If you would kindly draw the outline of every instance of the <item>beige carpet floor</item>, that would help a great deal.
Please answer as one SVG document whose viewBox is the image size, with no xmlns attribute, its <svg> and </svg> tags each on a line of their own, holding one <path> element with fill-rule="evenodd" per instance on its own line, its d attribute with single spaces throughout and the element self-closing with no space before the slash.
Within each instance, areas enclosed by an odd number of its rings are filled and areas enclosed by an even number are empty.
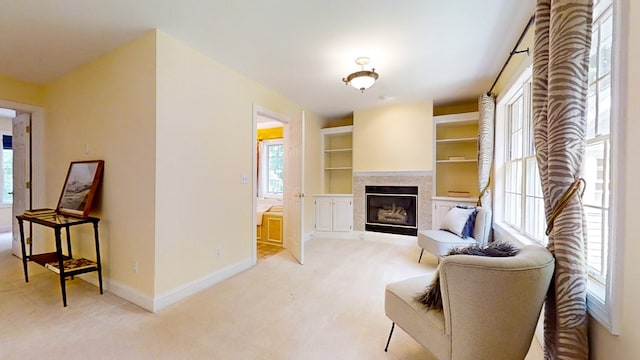
<svg viewBox="0 0 640 360">
<path fill-rule="evenodd" d="M 375 237 L 365 240 L 353 239 L 315 238 L 306 243 L 306 263 L 301 267 L 285 250 L 262 261 L 257 266 L 155 314 L 150 313 L 107 292 L 100 296 L 96 287 L 78 279 L 67 281 L 69 307 L 61 307 L 59 283 L 56 275 L 30 263 L 30 283 L 24 282 L 20 260 L 11 255 L 8 246 L 0 247 L 0 359 L 306 359 L 433 359 L 428 353 L 400 329 L 396 328 L 388 354 L 383 351 L 391 324 L 384 314 L 384 288 L 387 283 L 434 271 L 436 259 L 426 254 L 421 264 L 416 263 L 419 249 L 413 239 L 402 237 L 394 238 Z M 539 347 L 534 345 L 527 360 L 542 359 Z"/>
</svg>

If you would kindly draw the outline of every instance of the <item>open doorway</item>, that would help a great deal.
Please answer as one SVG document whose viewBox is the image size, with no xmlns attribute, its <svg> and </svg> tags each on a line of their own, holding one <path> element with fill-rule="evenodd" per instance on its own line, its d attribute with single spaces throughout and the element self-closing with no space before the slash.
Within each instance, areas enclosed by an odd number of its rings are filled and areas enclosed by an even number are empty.
<svg viewBox="0 0 640 360">
<path fill-rule="evenodd" d="M 14 192 L 13 187 L 13 121 L 17 114 L 14 109 L 0 108 L 0 138 L 2 142 L 0 150 L 0 241 L 0 251 L 12 250 L 12 225 L 14 217 L 12 206 L 13 206 L 13 196 Z"/>
<path fill-rule="evenodd" d="M 284 211 L 285 147 L 285 131 L 286 119 L 281 115 L 262 109 L 258 109 L 255 114 L 255 135 L 256 139 L 255 160 L 255 194 L 256 231 L 255 262 L 258 263 L 263 260 L 278 253 L 284 249 Z"/>
</svg>

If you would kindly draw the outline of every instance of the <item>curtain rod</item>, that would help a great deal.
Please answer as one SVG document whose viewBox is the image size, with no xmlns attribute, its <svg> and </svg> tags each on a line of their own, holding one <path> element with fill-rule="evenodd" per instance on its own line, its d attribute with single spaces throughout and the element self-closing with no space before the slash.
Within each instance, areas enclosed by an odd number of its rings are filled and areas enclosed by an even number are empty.
<svg viewBox="0 0 640 360">
<path fill-rule="evenodd" d="M 504 64 L 501 69 L 487 94 L 490 96 L 494 88 L 506 67 L 511 59 L 514 55 L 526 52 L 529 56 L 529 47 L 525 50 L 516 50 L 520 44 L 528 30 L 533 24 L 535 19 L 535 15 L 532 15 L 529 21 L 526 26 L 522 32 L 513 49 L 510 53 L 509 56 Z"/>
</svg>

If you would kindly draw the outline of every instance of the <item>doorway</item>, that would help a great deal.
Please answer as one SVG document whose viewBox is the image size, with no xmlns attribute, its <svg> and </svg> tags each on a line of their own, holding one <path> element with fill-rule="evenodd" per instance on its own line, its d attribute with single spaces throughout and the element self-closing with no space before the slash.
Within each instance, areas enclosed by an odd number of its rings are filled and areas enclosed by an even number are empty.
<svg viewBox="0 0 640 360">
<path fill-rule="evenodd" d="M 44 109 L 38 106 L 19 103 L 0 99 L 0 112 L 10 121 L 6 120 L 1 135 L 5 135 L 1 150 L 6 161 L 10 155 L 12 158 L 10 175 L 7 163 L 4 167 L 2 175 L 6 177 L 11 176 L 11 182 L 10 187 L 6 181 L 2 181 L 0 198 L 7 196 L 0 206 L 0 210 L 4 210 L 9 222 L 0 223 L 0 231 L 4 231 L 11 236 L 11 253 L 18 257 L 22 256 L 19 233 L 15 216 L 21 214 L 28 208 L 44 207 L 44 195 L 45 191 L 44 174 L 44 157 L 42 145 L 44 141 L 44 129 L 42 125 L 44 120 Z M 25 238 L 29 241 L 34 237 L 30 226 L 25 226 Z M 33 244 L 33 251 L 36 252 L 44 250 Z M 39 231 L 35 231 L 37 237 L 40 237 Z M 9 133 L 11 137 L 11 145 L 8 137 Z M 10 202 L 8 196 L 11 195 Z"/>
<path fill-rule="evenodd" d="M 8 249 L 15 253 L 16 248 L 12 241 L 12 226 L 15 215 L 12 208 L 14 197 L 13 144 L 13 123 L 17 115 L 15 109 L 4 108 L 0 108 L 0 141 L 1 139 L 0 155 L 0 247 L 3 251 Z"/>
<path fill-rule="evenodd" d="M 284 116 L 274 113 L 263 108 L 258 108 L 254 115 L 255 121 L 255 132 L 256 142 L 254 174 L 256 183 L 254 195 L 255 199 L 256 227 L 256 241 L 254 263 L 258 263 L 271 256 L 275 255 L 284 249 L 284 205 L 285 153 L 285 128 L 287 122 Z"/>
</svg>

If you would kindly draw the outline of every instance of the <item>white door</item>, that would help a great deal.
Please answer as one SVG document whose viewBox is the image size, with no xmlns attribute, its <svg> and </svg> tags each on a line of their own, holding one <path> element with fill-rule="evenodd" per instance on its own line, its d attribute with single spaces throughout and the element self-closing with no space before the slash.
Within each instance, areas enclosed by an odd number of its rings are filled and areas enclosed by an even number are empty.
<svg viewBox="0 0 640 360">
<path fill-rule="evenodd" d="M 315 200 L 315 231 L 333 231 L 333 198 L 327 197 L 317 197 Z"/>
<path fill-rule="evenodd" d="M 13 254 L 21 258 L 22 256 L 20 242 L 20 235 L 17 221 L 14 217 L 23 213 L 30 205 L 30 191 L 26 186 L 29 176 L 29 154 L 30 148 L 29 144 L 30 140 L 27 131 L 27 127 L 30 126 L 30 114 L 25 113 L 17 116 L 13 121 L 12 137 L 13 145 L 13 211 L 12 215 L 13 227 L 13 233 L 12 250 Z M 29 223 L 25 223 L 25 239 L 30 238 Z"/>
<path fill-rule="evenodd" d="M 305 117 L 304 112 L 302 112 L 300 121 L 290 121 L 285 127 L 286 134 L 285 137 L 285 164 L 284 199 L 285 203 L 284 210 L 284 245 L 298 261 L 300 264 L 304 264 L 304 243 L 303 239 L 304 225 L 304 147 L 305 125 Z"/>
<path fill-rule="evenodd" d="M 348 197 L 335 197 L 333 203 L 333 231 L 338 231 L 347 232 L 352 230 L 353 208 L 352 202 L 352 198 Z"/>
</svg>

